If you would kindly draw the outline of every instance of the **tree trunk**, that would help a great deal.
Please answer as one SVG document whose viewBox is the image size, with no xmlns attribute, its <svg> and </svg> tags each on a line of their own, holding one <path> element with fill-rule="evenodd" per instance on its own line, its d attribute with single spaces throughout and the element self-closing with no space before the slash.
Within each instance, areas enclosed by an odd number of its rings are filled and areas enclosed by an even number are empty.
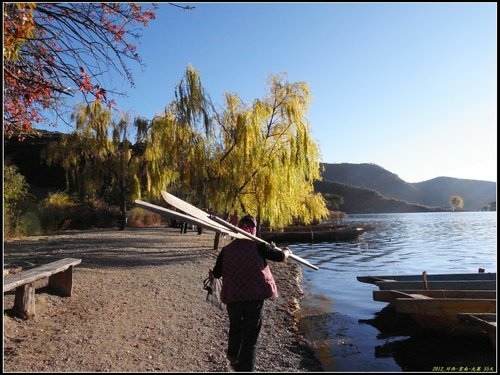
<svg viewBox="0 0 500 375">
<path fill-rule="evenodd" d="M 119 230 L 123 230 L 126 228 L 127 222 L 127 204 L 125 190 L 125 182 L 123 178 L 122 177 L 121 186 L 121 215 L 119 227 Z"/>
<path fill-rule="evenodd" d="M 123 230 L 126 228 L 127 222 L 126 202 L 126 200 L 124 199 L 122 199 L 120 220 L 119 229 L 119 230 Z"/>
</svg>

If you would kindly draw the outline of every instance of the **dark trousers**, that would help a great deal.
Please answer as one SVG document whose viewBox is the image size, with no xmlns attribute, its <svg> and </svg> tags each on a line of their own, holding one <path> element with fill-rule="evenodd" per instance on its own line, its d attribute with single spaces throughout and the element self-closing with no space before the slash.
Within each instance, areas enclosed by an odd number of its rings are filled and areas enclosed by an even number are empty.
<svg viewBox="0 0 500 375">
<path fill-rule="evenodd" d="M 184 222 L 182 222 L 181 225 L 181 233 L 183 234 L 187 233 L 187 231 L 188 223 Z"/>
<path fill-rule="evenodd" d="M 227 355 L 233 358 L 237 358 L 238 363 L 235 367 L 236 371 L 254 371 L 256 358 L 257 347 L 257 343 L 261 328 L 262 322 L 262 312 L 264 301 L 261 300 L 257 301 L 245 301 L 230 303 L 227 304 L 227 309 L 230 325 L 229 329 L 228 348 Z"/>
</svg>

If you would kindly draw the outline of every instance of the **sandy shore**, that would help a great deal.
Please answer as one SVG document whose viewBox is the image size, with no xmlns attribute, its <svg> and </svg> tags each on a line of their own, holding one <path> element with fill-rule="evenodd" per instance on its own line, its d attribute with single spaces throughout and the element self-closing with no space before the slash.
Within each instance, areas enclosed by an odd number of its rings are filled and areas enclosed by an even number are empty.
<svg viewBox="0 0 500 375">
<path fill-rule="evenodd" d="M 196 230 L 181 235 L 177 229 L 165 228 L 130 228 L 124 231 L 108 230 L 74 231 L 53 235 L 4 241 L 4 267 L 28 267 L 67 257 L 82 258 L 82 263 L 74 268 L 73 295 L 65 299 L 52 294 L 45 288 L 46 280 L 39 282 L 36 297 L 36 316 L 28 320 L 22 320 L 12 316 L 13 292 L 4 293 L 4 359 L 3 368 L 5 372 L 187 372 L 230 371 L 225 357 L 228 323 L 226 313 L 206 301 L 206 292 L 202 288 L 209 269 L 213 267 L 218 251 L 213 249 L 214 234 L 210 232 L 197 235 Z M 321 371 L 321 365 L 310 346 L 297 327 L 293 313 L 297 311 L 302 294 L 300 287 L 301 269 L 294 261 L 283 263 L 269 263 L 276 280 L 280 294 L 278 299 L 265 301 L 265 314 L 255 370 L 263 372 L 288 372 Z M 228 243 L 230 239 L 221 239 L 220 247 Z"/>
</svg>

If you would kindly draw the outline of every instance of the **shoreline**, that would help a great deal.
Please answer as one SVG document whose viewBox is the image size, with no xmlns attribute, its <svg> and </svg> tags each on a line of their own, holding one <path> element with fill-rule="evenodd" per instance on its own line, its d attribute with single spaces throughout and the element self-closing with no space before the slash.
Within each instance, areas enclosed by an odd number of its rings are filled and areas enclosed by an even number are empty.
<svg viewBox="0 0 500 375">
<path fill-rule="evenodd" d="M 73 293 L 72 297 L 64 298 L 53 295 L 41 285 L 36 292 L 36 316 L 29 320 L 21 320 L 9 314 L 13 304 L 13 293 L 4 293 L 4 370 L 8 372 L 69 371 L 73 372 L 98 371 L 118 371 L 137 372 L 154 371 L 197 372 L 230 371 L 225 355 L 228 325 L 226 312 L 207 302 L 203 282 L 219 251 L 230 240 L 222 238 L 217 251 L 213 249 L 215 235 L 211 231 L 198 236 L 195 230 L 181 235 L 177 228 L 127 228 L 124 232 L 113 229 L 63 232 L 59 234 L 8 240 L 4 242 L 4 267 L 39 265 L 67 257 L 82 258 L 82 263 L 75 267 Z M 301 286 L 302 268 L 295 262 L 276 263 L 269 261 L 279 292 L 279 298 L 265 301 L 263 325 L 259 341 L 256 371 L 283 372 L 322 371 L 321 363 L 300 330 L 296 315 L 303 297 Z"/>
</svg>

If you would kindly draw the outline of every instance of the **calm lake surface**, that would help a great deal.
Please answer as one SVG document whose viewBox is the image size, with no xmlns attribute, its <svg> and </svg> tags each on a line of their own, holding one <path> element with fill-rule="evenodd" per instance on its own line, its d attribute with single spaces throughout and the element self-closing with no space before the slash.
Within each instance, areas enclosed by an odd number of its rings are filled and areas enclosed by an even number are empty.
<svg viewBox="0 0 500 375">
<path fill-rule="evenodd" d="M 365 233 L 355 242 L 347 242 L 307 244 L 289 244 L 293 252 L 320 267 L 317 271 L 303 266 L 303 287 L 305 294 L 298 317 L 300 325 L 322 361 L 325 371 L 347 372 L 351 371 L 374 372 L 429 371 L 496 371 L 496 356 L 494 348 L 487 337 L 470 340 L 420 331 L 416 334 L 401 333 L 395 328 L 400 318 L 396 317 L 389 326 L 380 327 L 374 323 L 387 303 L 373 301 L 372 290 L 379 290 L 376 286 L 357 281 L 356 276 L 374 275 L 419 274 L 426 270 L 428 274 L 445 273 L 476 273 L 480 267 L 487 272 L 497 272 L 497 227 L 496 212 L 450 212 L 446 213 L 428 213 L 353 215 L 344 220 L 345 224 L 372 224 L 376 229 Z"/>
</svg>

